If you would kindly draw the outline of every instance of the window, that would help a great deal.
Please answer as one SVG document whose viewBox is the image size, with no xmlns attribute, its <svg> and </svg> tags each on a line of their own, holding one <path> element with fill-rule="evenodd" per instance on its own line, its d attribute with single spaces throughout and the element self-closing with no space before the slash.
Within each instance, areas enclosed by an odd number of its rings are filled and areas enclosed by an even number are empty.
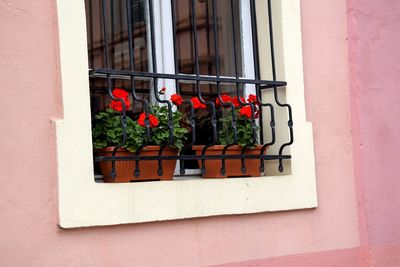
<svg viewBox="0 0 400 267">
<path fill-rule="evenodd" d="M 101 184 L 93 182 L 93 171 L 91 137 L 89 85 L 87 72 L 88 60 L 85 6 L 82 0 L 57 0 L 59 24 L 60 56 L 64 117 L 55 121 L 57 141 L 60 226 L 65 227 L 76 227 L 141 222 L 229 214 L 238 214 L 308 208 L 317 207 L 311 124 L 306 121 L 303 96 L 300 15 L 300 1 L 287 0 L 273 1 L 275 31 L 276 52 L 283 56 L 277 57 L 276 77 L 283 77 L 287 82 L 286 100 L 291 104 L 296 120 L 296 141 L 291 147 L 291 171 L 290 175 L 218 180 L 199 179 L 167 183 L 163 182 L 154 182 L 135 184 Z M 258 34 L 258 43 L 268 44 L 268 5 L 269 1 L 256 1 Z M 273 71 L 269 68 L 271 56 L 267 49 L 259 49 L 260 77 L 268 77 Z M 170 1 L 150 1 L 154 4 L 155 20 L 168 17 L 168 9 L 163 8 L 164 4 Z M 160 79 L 175 81 L 175 71 L 167 60 L 157 64 L 163 64 L 163 75 Z M 160 40 L 161 50 L 169 46 L 161 36 L 170 34 L 167 29 L 155 33 L 155 41 Z M 193 75 L 178 72 L 179 79 Z M 228 77 L 220 77 L 225 82 L 237 82 Z M 129 71 L 121 70 L 117 74 L 129 75 Z M 243 37 L 241 45 L 250 39 Z M 251 85 L 254 79 L 250 77 L 247 82 Z M 206 77 L 206 81 L 216 81 L 215 79 Z M 166 26 L 158 20 L 157 25 Z M 250 65 L 242 62 L 242 67 Z M 166 58 L 172 54 L 164 53 Z M 244 30 L 243 35 L 250 33 Z M 148 18 L 145 13 L 142 18 Z M 241 58 L 246 62 L 246 57 Z"/>
<path fill-rule="evenodd" d="M 285 148 L 293 142 L 292 117 L 290 104 L 282 104 L 278 96 L 286 83 L 276 80 L 275 69 L 274 49 L 271 48 L 271 64 L 274 74 L 271 80 L 260 80 L 259 75 L 256 16 L 255 1 L 245 0 L 181 0 L 161 1 L 157 7 L 152 0 L 110 0 L 98 1 L 86 0 L 86 12 L 88 31 L 88 42 L 92 108 L 93 113 L 105 109 L 110 101 L 114 101 L 111 88 L 121 88 L 132 95 L 129 101 L 132 105 L 132 109 L 128 105 L 121 113 L 121 123 L 131 118 L 137 119 L 142 112 L 149 116 L 149 103 L 166 104 L 167 97 L 176 93 L 184 97 L 186 105 L 180 105 L 179 108 L 192 135 L 178 157 L 180 161 L 180 173 L 185 175 L 185 168 L 201 165 L 197 169 L 201 168 L 204 177 L 210 158 L 206 153 L 207 149 L 211 150 L 222 140 L 225 146 L 220 155 L 221 175 L 235 175 L 226 171 L 225 158 L 234 156 L 225 154 L 234 145 L 239 144 L 243 146 L 240 156 L 243 176 L 248 176 L 252 173 L 246 171 L 246 165 L 256 164 L 254 159 L 258 159 L 264 173 L 264 160 L 279 160 L 279 170 L 283 171 L 283 159 L 289 159 L 291 155 L 284 155 Z M 287 111 L 289 134 L 287 143 L 277 145 L 275 135 L 275 109 L 280 107 Z M 269 118 L 269 139 L 256 155 L 246 156 L 246 150 L 251 151 L 251 147 L 258 143 L 256 139 L 264 140 L 264 125 L 259 126 L 263 113 Z M 247 122 L 247 133 L 243 134 L 244 115 L 235 112 L 235 108 L 228 105 L 215 105 L 221 100 L 223 95 L 238 106 L 237 110 L 249 110 Z M 195 113 L 190 99 L 194 97 L 204 102 L 204 109 Z M 147 143 L 135 148 L 136 165 L 147 158 L 136 156 L 147 147 Z M 275 92 L 267 104 L 262 101 L 262 94 L 265 89 Z M 271 146 L 280 146 L 278 155 L 265 155 L 265 150 Z M 194 144 L 205 145 L 202 154 L 195 155 L 192 149 Z M 159 23 L 155 20 L 156 9 L 166 13 L 170 12 L 170 16 L 160 16 Z M 222 139 L 221 128 L 233 132 L 232 137 Z M 125 147 L 128 142 L 126 138 L 116 145 L 112 157 L 120 147 Z M 114 163 L 121 157 L 113 157 L 113 168 L 111 172 L 115 178 L 117 170 Z M 254 103 L 245 103 L 249 96 L 258 96 Z M 159 178 L 163 172 L 162 165 L 163 159 L 159 157 Z M 123 125 L 121 134 L 127 135 L 127 126 Z M 163 87 L 167 88 L 164 96 L 158 93 Z M 139 178 L 140 168 L 136 167 L 135 176 Z M 99 161 L 106 161 L 107 157 L 95 157 Z M 174 129 L 170 126 L 170 141 Z M 164 33 L 160 41 L 157 37 L 160 33 Z M 161 66 L 169 66 L 173 73 Z M 172 114 L 167 124 L 172 125 Z M 268 47 L 273 47 L 273 37 Z M 141 181 L 132 176 L 131 181 Z M 272 26 L 268 33 L 273 36 Z M 245 142 L 240 138 L 247 135 Z M 214 153 L 214 163 L 218 155 Z M 171 111 L 173 105 L 167 105 Z M 170 145 L 166 139 L 165 146 Z M 150 131 L 147 126 L 147 137 Z M 276 108 L 270 102 L 276 103 Z M 163 144 L 160 149 L 160 155 L 163 148 Z"/>
</svg>

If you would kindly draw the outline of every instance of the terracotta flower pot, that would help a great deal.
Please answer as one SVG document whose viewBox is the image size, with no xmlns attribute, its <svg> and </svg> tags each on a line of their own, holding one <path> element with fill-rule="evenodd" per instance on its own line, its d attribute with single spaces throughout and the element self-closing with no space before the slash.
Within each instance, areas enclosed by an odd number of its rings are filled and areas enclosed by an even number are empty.
<svg viewBox="0 0 400 267">
<path fill-rule="evenodd" d="M 114 179 L 111 177 L 112 165 L 111 161 L 100 161 L 100 167 L 101 171 L 104 176 L 104 182 L 111 183 L 118 183 L 142 181 L 172 180 L 177 160 L 163 160 L 162 163 L 163 175 L 159 176 L 157 172 L 158 170 L 158 160 L 143 160 L 139 161 L 139 166 L 140 174 L 138 178 L 134 174 L 136 164 L 136 160 L 130 161 L 115 161 L 116 175 Z M 158 155 L 160 147 L 158 146 L 147 146 L 140 153 L 141 156 L 154 156 Z M 107 147 L 103 149 L 96 150 L 95 155 L 98 156 L 112 156 L 113 147 Z M 164 156 L 175 156 L 178 154 L 178 150 L 170 148 L 166 148 L 162 151 Z M 134 154 L 124 149 L 120 149 L 116 154 L 115 157 L 132 156 Z"/>
<path fill-rule="evenodd" d="M 261 176 L 260 169 L 260 159 L 246 159 L 245 162 L 246 172 L 244 173 L 241 172 L 241 159 L 227 159 L 225 162 L 225 167 L 226 171 L 225 175 L 221 175 L 220 171 L 222 164 L 222 160 L 213 160 L 205 159 L 205 165 L 206 173 L 201 176 L 204 178 L 218 178 L 241 177 L 257 177 Z M 216 145 L 207 149 L 205 155 L 221 155 L 224 147 L 223 145 Z M 238 145 L 235 145 L 228 148 L 225 155 L 240 155 L 241 153 L 242 147 Z M 261 145 L 257 145 L 252 149 L 245 149 L 245 155 L 259 155 L 262 147 Z M 196 153 L 196 155 L 201 155 L 204 146 L 193 146 L 193 149 Z M 201 160 L 199 160 L 199 165 L 201 168 Z"/>
</svg>

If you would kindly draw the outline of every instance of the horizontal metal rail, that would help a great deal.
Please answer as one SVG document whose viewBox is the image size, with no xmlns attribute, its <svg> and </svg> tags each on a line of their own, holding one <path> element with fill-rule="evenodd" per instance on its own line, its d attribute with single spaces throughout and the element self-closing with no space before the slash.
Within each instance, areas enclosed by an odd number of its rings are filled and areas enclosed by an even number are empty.
<svg viewBox="0 0 400 267">
<path fill-rule="evenodd" d="M 274 160 L 278 160 L 291 159 L 291 155 L 242 155 L 192 155 L 162 156 L 157 155 L 153 156 L 143 156 L 139 155 L 125 156 L 102 156 L 96 157 L 93 159 L 97 162 L 104 161 L 121 161 L 144 160 L 201 160 L 205 159 L 210 160 L 233 159 L 255 159 Z"/>
<path fill-rule="evenodd" d="M 288 84 L 284 81 L 259 80 L 253 79 L 238 78 L 234 78 L 219 76 L 221 77 L 202 75 L 178 74 L 157 73 L 134 71 L 125 70 L 107 69 L 101 68 L 99 69 L 93 69 L 89 71 L 90 77 L 102 77 L 106 78 L 108 74 L 109 75 L 114 78 L 131 79 L 132 77 L 147 78 L 151 80 L 155 78 L 162 79 L 167 79 L 184 81 L 205 82 L 211 83 L 234 84 L 238 83 L 241 84 L 248 84 L 267 85 L 271 87 L 282 87 Z"/>
</svg>

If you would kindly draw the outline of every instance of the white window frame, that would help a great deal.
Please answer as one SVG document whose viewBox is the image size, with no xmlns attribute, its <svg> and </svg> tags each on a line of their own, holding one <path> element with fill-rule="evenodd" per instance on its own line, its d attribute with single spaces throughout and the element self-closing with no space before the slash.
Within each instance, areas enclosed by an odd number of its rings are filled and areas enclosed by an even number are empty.
<svg viewBox="0 0 400 267">
<path fill-rule="evenodd" d="M 63 118 L 52 118 L 55 127 L 58 171 L 59 211 L 59 225 L 64 228 L 122 224 L 233 214 L 242 214 L 262 212 L 313 208 L 317 206 L 316 180 L 313 148 L 312 127 L 306 119 L 304 96 L 300 16 L 300 0 L 279 0 L 279 5 L 274 12 L 277 17 L 280 38 L 277 38 L 276 46 L 281 48 L 282 55 L 280 65 L 281 74 L 288 83 L 286 94 L 287 101 L 291 103 L 295 120 L 295 142 L 291 147 L 291 174 L 282 176 L 273 176 L 253 178 L 221 179 L 202 179 L 162 182 L 113 184 L 95 183 L 93 173 L 89 86 L 86 31 L 85 7 L 83 0 L 57 0 Z M 264 21 L 267 10 L 264 0 L 257 1 L 259 37 L 259 43 L 267 41 L 262 33 L 267 31 Z M 260 65 L 268 64 L 265 49 L 260 51 Z M 165 2 L 170 1 L 156 0 L 155 5 Z M 261 69 L 261 74 L 265 76 L 268 71 Z M 163 12 L 160 17 L 169 16 Z M 163 67 L 164 72 L 170 71 Z M 169 34 L 163 31 L 163 35 Z"/>
</svg>

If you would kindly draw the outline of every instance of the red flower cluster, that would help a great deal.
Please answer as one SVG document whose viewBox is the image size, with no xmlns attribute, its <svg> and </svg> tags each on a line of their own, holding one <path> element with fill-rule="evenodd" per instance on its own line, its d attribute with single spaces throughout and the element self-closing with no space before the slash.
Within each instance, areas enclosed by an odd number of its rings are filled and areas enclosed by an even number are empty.
<svg viewBox="0 0 400 267">
<path fill-rule="evenodd" d="M 232 99 L 232 103 L 234 104 L 235 108 L 237 108 L 241 105 L 239 101 L 238 97 L 236 97 Z M 240 97 L 241 102 L 244 103 L 246 102 L 244 97 Z"/>
<path fill-rule="evenodd" d="M 202 103 L 198 97 L 193 97 L 192 96 L 191 101 L 194 107 L 194 109 L 206 109 L 206 105 L 203 103 Z M 178 106 L 180 106 L 183 102 L 183 97 L 177 94 L 173 94 L 172 96 L 171 94 L 170 100 L 172 103 Z"/>
<path fill-rule="evenodd" d="M 228 95 L 221 95 L 221 98 L 224 104 L 227 103 L 228 103 L 232 102 L 232 98 Z M 222 104 L 219 99 L 218 97 L 215 102 L 217 106 L 220 106 Z"/>
<path fill-rule="evenodd" d="M 250 94 L 247 99 L 247 102 L 246 101 L 244 97 L 240 97 L 240 101 L 243 103 L 251 103 L 254 104 L 255 111 L 254 116 L 257 119 L 259 116 L 260 111 L 259 104 L 258 100 L 256 95 Z M 222 99 L 224 103 L 233 103 L 233 104 L 235 108 L 239 108 L 241 104 L 240 103 L 238 97 L 231 98 L 229 95 L 223 94 L 225 95 L 221 95 L 221 99 Z M 239 111 L 239 115 L 243 117 L 251 118 L 252 115 L 250 106 L 242 106 Z M 215 102 L 217 106 L 221 106 L 221 102 L 218 97 Z"/>
<path fill-rule="evenodd" d="M 183 101 L 182 96 L 176 94 L 172 94 L 174 95 L 171 95 L 170 101 L 174 104 L 178 106 L 180 106 L 181 105 Z"/>
<path fill-rule="evenodd" d="M 152 128 L 157 127 L 159 123 L 159 121 L 156 117 L 151 114 L 149 114 L 149 120 L 151 129 Z M 145 127 L 145 123 L 146 113 L 144 112 L 140 114 L 138 121 L 137 121 L 140 126 Z"/>
<path fill-rule="evenodd" d="M 257 104 L 257 105 L 259 104 L 258 101 L 257 96 L 252 94 L 251 93 L 248 97 L 247 101 L 250 103 Z"/>
<path fill-rule="evenodd" d="M 200 101 L 198 97 L 193 97 L 192 96 L 191 101 L 194 107 L 194 109 L 205 109 L 206 107 L 206 105 Z"/>
<path fill-rule="evenodd" d="M 251 106 L 250 108 L 250 106 L 244 106 L 240 109 L 239 114 L 240 116 L 249 118 L 249 120 L 252 116 Z"/>
<path fill-rule="evenodd" d="M 122 100 L 125 104 L 127 110 L 128 109 L 130 108 L 130 104 L 128 92 L 125 91 L 125 90 L 118 88 L 114 88 L 112 92 L 112 94 L 115 98 L 122 99 Z M 112 101 L 109 107 L 114 110 L 120 112 L 122 112 L 123 108 L 122 102 L 117 100 L 112 100 Z"/>
</svg>

